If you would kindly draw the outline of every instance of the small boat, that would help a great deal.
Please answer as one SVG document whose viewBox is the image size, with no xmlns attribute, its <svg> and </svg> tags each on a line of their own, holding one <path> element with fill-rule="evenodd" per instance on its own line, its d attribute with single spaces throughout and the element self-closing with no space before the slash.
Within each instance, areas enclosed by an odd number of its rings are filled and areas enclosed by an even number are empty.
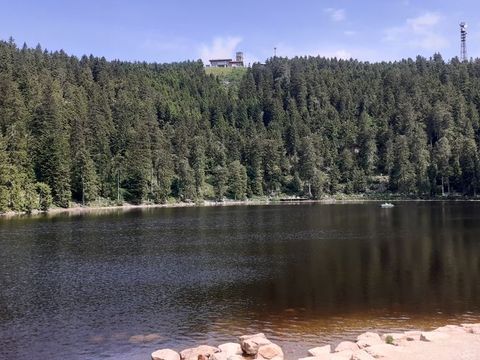
<svg viewBox="0 0 480 360">
<path fill-rule="evenodd" d="M 390 208 L 394 207 L 394 204 L 386 202 L 387 203 L 382 203 L 381 206 L 383 208 Z"/>
</svg>

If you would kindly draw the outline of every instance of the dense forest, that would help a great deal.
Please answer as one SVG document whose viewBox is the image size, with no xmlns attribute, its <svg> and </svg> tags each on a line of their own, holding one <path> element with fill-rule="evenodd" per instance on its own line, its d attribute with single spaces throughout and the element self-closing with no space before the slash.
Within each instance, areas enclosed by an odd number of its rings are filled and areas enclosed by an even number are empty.
<svg viewBox="0 0 480 360">
<path fill-rule="evenodd" d="M 121 62 L 92 56 L 74 57 L 62 51 L 49 52 L 40 48 L 19 47 L 12 40 L 0 42 L 0 211 L 46 209 L 52 205 L 68 207 L 72 201 L 85 204 L 214 200 L 293 195 L 317 199 L 332 194 L 388 193 L 411 197 L 475 196 L 480 186 L 479 142 L 480 78 L 480 59 L 461 63 L 455 58 L 446 63 L 438 53 L 429 59 L 421 57 L 394 62 L 373 63 L 317 57 L 275 58 L 247 69 L 239 81 L 232 83 L 206 73 L 201 61 L 167 64 Z"/>
</svg>

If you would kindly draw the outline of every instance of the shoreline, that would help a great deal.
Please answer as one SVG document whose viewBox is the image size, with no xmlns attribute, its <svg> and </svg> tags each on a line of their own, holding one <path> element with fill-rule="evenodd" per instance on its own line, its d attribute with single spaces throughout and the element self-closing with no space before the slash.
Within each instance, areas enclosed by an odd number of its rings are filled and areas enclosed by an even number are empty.
<svg viewBox="0 0 480 360">
<path fill-rule="evenodd" d="M 372 360 L 376 359 L 395 360 L 424 360 L 428 359 L 443 360 L 457 359 L 464 360 L 471 360 L 480 359 L 480 323 L 471 323 L 458 325 L 447 325 L 431 330 L 411 330 L 400 332 L 379 332 L 367 331 L 357 336 L 355 340 L 341 342 L 333 345 L 319 342 L 316 346 L 310 349 L 305 349 L 304 355 L 297 360 Z M 287 356 L 281 347 L 271 341 L 262 333 L 239 336 L 237 342 L 229 342 L 215 346 L 207 345 L 202 345 L 178 351 L 168 348 L 157 349 L 151 353 L 151 360 L 249 360 L 253 359 L 264 360 L 285 360 Z"/>
<path fill-rule="evenodd" d="M 480 202 L 479 198 L 447 198 L 443 199 L 435 198 L 390 198 L 392 197 L 376 198 L 367 197 L 333 198 L 317 199 L 299 199 L 293 198 L 271 199 L 225 200 L 221 202 L 209 200 L 204 200 L 200 202 L 176 202 L 161 204 L 136 204 L 125 203 L 122 205 L 106 205 L 98 206 L 74 204 L 74 206 L 67 208 L 62 208 L 56 207 L 48 209 L 47 211 L 35 210 L 29 213 L 27 212 L 11 211 L 0 213 L 0 219 L 5 218 L 11 218 L 23 216 L 53 215 L 64 214 L 78 214 L 98 212 L 125 211 L 140 209 L 171 208 L 186 208 L 217 207 L 240 206 L 280 205 L 322 204 L 330 205 L 335 204 L 367 203 L 380 202 L 464 202 Z"/>
</svg>

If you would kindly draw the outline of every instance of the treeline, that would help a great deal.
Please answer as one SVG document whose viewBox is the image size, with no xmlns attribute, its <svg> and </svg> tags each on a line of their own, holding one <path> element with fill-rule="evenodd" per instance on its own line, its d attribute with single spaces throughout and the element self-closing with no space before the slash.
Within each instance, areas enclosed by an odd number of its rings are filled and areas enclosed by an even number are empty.
<svg viewBox="0 0 480 360">
<path fill-rule="evenodd" d="M 327 194 L 384 191 L 418 197 L 431 197 L 451 194 L 475 196 L 479 187 L 480 170 L 479 157 L 480 60 L 462 63 L 453 58 L 448 64 L 437 54 L 430 59 L 420 57 L 393 63 L 368 63 L 315 57 L 287 59 L 274 57 L 264 65 L 257 64 L 247 71 L 239 83 L 227 85 L 215 76 L 205 74 L 202 62 L 187 62 L 168 65 L 111 61 L 92 56 L 79 59 L 63 53 L 18 46 L 12 40 L 0 43 L 0 211 L 46 209 L 53 204 L 67 208 L 72 200 L 79 203 L 112 202 L 165 202 L 171 199 L 185 201 L 279 195 L 283 194 L 317 198 Z"/>
</svg>

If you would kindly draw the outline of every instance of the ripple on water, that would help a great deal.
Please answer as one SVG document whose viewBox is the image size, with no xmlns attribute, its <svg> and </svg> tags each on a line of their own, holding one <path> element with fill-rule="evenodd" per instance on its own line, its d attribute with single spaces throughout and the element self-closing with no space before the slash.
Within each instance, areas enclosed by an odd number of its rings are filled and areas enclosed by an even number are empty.
<svg viewBox="0 0 480 360">
<path fill-rule="evenodd" d="M 260 332 L 282 345 L 289 359 L 306 355 L 305 351 L 310 347 L 352 339 L 365 330 L 394 331 L 416 328 L 433 328 L 449 323 L 480 322 L 480 268 L 477 263 L 480 250 L 480 203 L 413 203 L 405 202 L 397 206 L 394 212 L 379 211 L 378 204 L 273 206 L 190 209 L 167 209 L 69 216 L 12 219 L 0 225 L 0 358 L 24 358 L 33 353 L 47 359 L 145 359 L 152 350 L 162 347 L 171 347 L 178 350 L 203 343 L 217 344 L 233 340 L 241 334 Z"/>
</svg>

